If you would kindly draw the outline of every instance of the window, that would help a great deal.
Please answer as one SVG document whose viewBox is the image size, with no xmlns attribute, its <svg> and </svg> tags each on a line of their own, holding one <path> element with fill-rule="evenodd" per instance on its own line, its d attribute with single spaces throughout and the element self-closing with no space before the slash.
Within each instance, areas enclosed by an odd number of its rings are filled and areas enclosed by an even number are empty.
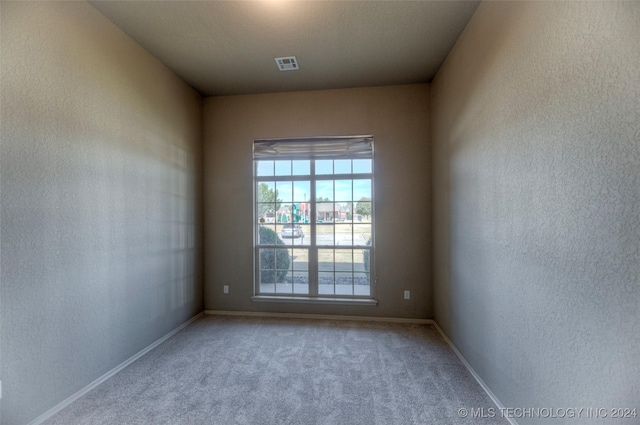
<svg viewBox="0 0 640 425">
<path fill-rule="evenodd" d="M 374 241 L 373 166 L 373 141 L 371 136 L 271 140 L 254 140 L 255 218 L 255 299 L 286 299 L 302 301 L 373 302 L 374 290 L 373 254 L 375 247 Z"/>
</svg>

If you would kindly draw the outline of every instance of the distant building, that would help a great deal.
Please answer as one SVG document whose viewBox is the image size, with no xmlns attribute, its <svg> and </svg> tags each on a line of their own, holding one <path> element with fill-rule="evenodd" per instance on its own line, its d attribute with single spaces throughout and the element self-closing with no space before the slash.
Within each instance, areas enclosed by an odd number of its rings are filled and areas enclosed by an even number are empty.
<svg viewBox="0 0 640 425">
<path fill-rule="evenodd" d="M 327 222 L 332 222 L 338 220 L 338 221 L 348 219 L 347 215 L 350 211 L 349 209 L 339 204 L 333 203 L 316 203 L 316 212 L 318 221 Z"/>
</svg>

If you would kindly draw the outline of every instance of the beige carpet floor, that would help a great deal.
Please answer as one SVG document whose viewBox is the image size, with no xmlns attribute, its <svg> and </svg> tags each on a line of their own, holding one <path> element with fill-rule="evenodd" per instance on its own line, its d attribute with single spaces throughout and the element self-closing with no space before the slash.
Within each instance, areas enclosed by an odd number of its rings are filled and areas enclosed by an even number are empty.
<svg viewBox="0 0 640 425">
<path fill-rule="evenodd" d="M 460 418 L 459 409 L 496 408 L 432 325 L 423 325 L 316 320 L 207 316 L 195 322 L 48 420 L 46 425 L 105 424 L 363 424 L 485 425 L 508 424 L 500 418 Z"/>
</svg>

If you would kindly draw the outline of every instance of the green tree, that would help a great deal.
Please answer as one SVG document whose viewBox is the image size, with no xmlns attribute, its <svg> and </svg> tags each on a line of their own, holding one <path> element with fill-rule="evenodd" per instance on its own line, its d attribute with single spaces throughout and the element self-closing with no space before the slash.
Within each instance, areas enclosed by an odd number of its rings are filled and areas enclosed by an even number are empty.
<svg viewBox="0 0 640 425">
<path fill-rule="evenodd" d="M 317 197 L 317 202 L 328 202 L 330 201 L 328 197 Z"/>
<path fill-rule="evenodd" d="M 290 257 L 287 249 L 267 249 L 260 249 L 260 283 L 266 283 L 283 282 L 287 275 L 290 264 Z M 260 226 L 259 233 L 259 238 L 260 244 L 273 245 L 286 245 L 278 236 L 275 231 L 267 227 Z"/>
<path fill-rule="evenodd" d="M 369 217 L 372 213 L 371 206 L 371 199 L 369 198 L 363 197 L 357 202 L 356 207 L 356 213 L 365 216 Z"/>
<path fill-rule="evenodd" d="M 260 183 L 258 187 L 258 216 L 262 218 L 266 212 L 272 212 L 274 215 L 280 207 L 282 200 L 278 198 L 278 191 L 271 188 L 265 183 Z"/>
</svg>

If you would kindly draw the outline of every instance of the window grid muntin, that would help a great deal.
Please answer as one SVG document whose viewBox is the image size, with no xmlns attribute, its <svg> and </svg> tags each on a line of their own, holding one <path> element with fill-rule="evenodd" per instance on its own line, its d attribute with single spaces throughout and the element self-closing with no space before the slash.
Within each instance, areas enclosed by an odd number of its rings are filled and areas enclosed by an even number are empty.
<svg viewBox="0 0 640 425">
<path fill-rule="evenodd" d="M 369 158 L 371 173 L 315 174 L 315 165 L 318 160 L 310 159 L 310 173 L 306 175 L 293 175 L 293 162 L 299 160 L 282 160 L 291 162 L 292 175 L 271 175 L 257 176 L 259 162 L 272 160 L 254 160 L 254 191 L 260 182 L 274 182 L 276 187 L 278 181 L 291 182 L 292 186 L 297 181 L 310 181 L 309 210 L 309 234 L 308 243 L 295 244 L 292 237 L 292 243 L 283 245 L 270 245 L 260 244 L 258 234 L 256 230 L 256 254 L 262 248 L 290 249 L 294 247 L 308 249 L 308 266 L 307 270 L 308 294 L 295 294 L 295 281 L 293 285 L 294 292 L 291 296 L 334 298 L 357 298 L 370 299 L 374 298 L 375 283 L 373 267 L 374 234 L 375 218 L 373 197 L 374 189 L 373 158 Z M 339 180 L 351 180 L 351 226 L 351 245 L 336 245 L 335 226 L 335 219 L 333 223 L 333 245 L 319 245 L 315 243 L 317 234 L 317 214 L 316 181 L 333 181 L 333 204 L 339 204 L 335 196 L 335 182 Z M 333 294 L 319 294 L 318 250 L 328 248 L 351 250 L 352 254 L 351 271 L 351 295 L 336 294 L 335 269 L 333 283 L 334 289 Z M 353 244 L 355 232 L 355 208 L 358 201 L 354 199 L 354 180 L 369 180 L 371 188 L 371 220 L 368 224 L 371 231 L 369 237 L 371 245 L 357 245 Z M 368 251 L 369 260 L 369 270 L 363 272 L 368 278 L 368 295 L 355 295 L 355 266 L 353 262 L 356 250 Z M 283 295 L 277 291 L 271 292 L 264 292 L 260 291 L 259 268 L 254 266 L 256 273 L 256 283 L 253 290 L 256 295 Z M 351 159 L 350 171 L 354 170 L 354 161 L 365 161 L 362 159 Z M 295 203 L 295 195 L 292 188 L 292 203 Z M 277 236 L 279 223 L 274 222 Z M 332 159 L 332 170 L 335 171 L 335 163 Z M 275 173 L 275 162 L 280 160 L 273 160 Z M 254 206 L 259 205 L 254 200 Z M 282 204 L 286 203 L 283 199 Z M 274 206 L 278 203 L 274 202 Z"/>
</svg>

